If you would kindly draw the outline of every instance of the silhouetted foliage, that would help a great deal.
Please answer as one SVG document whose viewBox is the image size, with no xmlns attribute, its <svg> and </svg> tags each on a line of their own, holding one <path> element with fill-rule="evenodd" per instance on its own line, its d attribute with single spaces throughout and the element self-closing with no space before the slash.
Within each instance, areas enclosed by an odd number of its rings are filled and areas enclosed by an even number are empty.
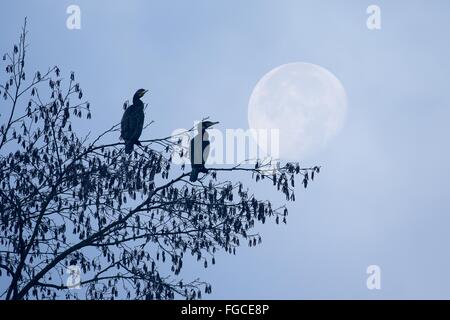
<svg viewBox="0 0 450 320">
<path fill-rule="evenodd" d="M 18 44 L 3 57 L 7 79 L 1 79 L 0 94 L 3 98 L 0 120 L 0 275 L 2 287 L 0 293 L 2 299 L 53 299 L 61 297 L 61 291 L 68 299 L 77 295 L 79 291 L 67 289 L 66 282 L 68 265 L 78 265 L 81 269 L 81 285 L 86 299 L 128 298 L 133 299 L 172 299 L 176 297 L 191 299 L 201 298 L 202 292 L 211 293 L 211 286 L 199 280 L 183 281 L 179 275 L 186 255 L 192 255 L 205 267 L 215 263 L 215 254 L 220 249 L 233 254 L 238 246 L 244 242 L 254 246 L 261 242 L 260 234 L 250 232 L 257 222 L 265 223 L 269 219 L 286 222 L 287 211 L 286 207 L 274 208 L 269 201 L 257 200 L 241 182 L 221 181 L 218 174 L 225 175 L 227 171 L 241 171 L 249 174 L 257 181 L 264 180 L 285 195 L 287 201 L 294 200 L 294 177 L 299 175 L 304 187 L 320 168 L 301 168 L 296 164 L 281 165 L 268 176 L 266 171 L 269 164 L 258 164 L 254 167 L 215 168 L 195 183 L 189 182 L 190 172 L 185 172 L 185 167 L 172 169 L 171 158 L 174 152 L 184 153 L 176 136 L 147 140 L 129 156 L 123 152 L 124 143 L 118 140 L 118 124 L 93 139 L 89 136 L 82 138 L 77 134 L 76 123 L 91 118 L 90 103 L 83 100 L 83 91 L 73 72 L 64 78 L 62 71 L 57 67 L 30 75 L 25 73 L 26 43 L 26 22 Z M 171 269 L 164 276 L 160 271 L 164 262 Z M 105 143 L 109 136 L 117 143 Z"/>
</svg>

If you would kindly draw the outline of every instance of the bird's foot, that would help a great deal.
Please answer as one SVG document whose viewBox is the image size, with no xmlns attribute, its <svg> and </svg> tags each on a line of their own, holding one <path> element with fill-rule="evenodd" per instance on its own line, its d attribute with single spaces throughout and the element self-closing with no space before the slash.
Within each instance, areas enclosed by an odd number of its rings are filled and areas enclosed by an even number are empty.
<svg viewBox="0 0 450 320">
<path fill-rule="evenodd" d="M 199 171 L 202 173 L 207 174 L 209 173 L 209 170 L 205 168 L 203 168 Z"/>
</svg>

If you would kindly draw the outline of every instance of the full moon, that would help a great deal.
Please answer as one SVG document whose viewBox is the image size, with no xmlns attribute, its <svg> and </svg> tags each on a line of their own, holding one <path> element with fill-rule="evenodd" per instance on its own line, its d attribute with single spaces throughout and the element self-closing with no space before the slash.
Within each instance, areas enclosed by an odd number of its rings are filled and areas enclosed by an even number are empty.
<svg viewBox="0 0 450 320">
<path fill-rule="evenodd" d="M 279 158 L 287 160 L 300 160 L 304 159 L 325 147 L 329 142 L 342 128 L 345 118 L 347 107 L 347 100 L 345 90 L 340 81 L 330 72 L 324 68 L 314 64 L 297 62 L 282 65 L 272 70 L 262 77 L 251 94 L 248 107 L 248 119 L 250 128 L 254 132 L 265 130 L 279 130 Z M 253 134 L 260 148 L 267 152 L 266 140 L 261 145 L 259 135 Z M 273 146 L 276 141 L 272 141 L 270 149 L 273 153 Z"/>
</svg>

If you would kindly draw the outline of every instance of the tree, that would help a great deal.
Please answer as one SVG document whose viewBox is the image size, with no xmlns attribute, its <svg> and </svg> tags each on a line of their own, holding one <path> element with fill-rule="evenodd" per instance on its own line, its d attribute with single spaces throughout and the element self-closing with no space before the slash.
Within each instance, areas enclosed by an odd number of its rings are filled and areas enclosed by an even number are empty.
<svg viewBox="0 0 450 320">
<path fill-rule="evenodd" d="M 233 255 L 243 240 L 252 247 L 261 241 L 260 235 L 251 231 L 256 223 L 264 223 L 269 219 L 286 222 L 287 207 L 274 208 L 269 201 L 256 199 L 242 183 L 218 179 L 229 171 L 237 171 L 251 175 L 257 181 L 267 181 L 284 195 L 287 201 L 294 200 L 294 176 L 299 176 L 305 188 L 319 168 L 300 168 L 298 164 L 288 163 L 267 174 L 268 162 L 258 164 L 254 167 L 240 165 L 230 168 L 212 168 L 207 175 L 194 184 L 189 182 L 189 173 L 185 167 L 171 167 L 171 159 L 174 153 L 184 153 L 179 137 L 172 136 L 142 141 L 142 145 L 129 156 L 123 152 L 124 143 L 117 140 L 118 124 L 94 138 L 88 136 L 81 138 L 75 129 L 77 123 L 91 118 L 90 103 L 83 100 L 83 92 L 72 71 L 66 88 L 60 70 L 57 66 L 29 77 L 25 71 L 27 29 L 26 20 L 18 43 L 3 58 L 6 68 L 6 81 L 0 87 L 3 103 L 0 120 L 0 263 L 0 294 L 3 299 L 57 299 L 64 293 L 67 298 L 78 297 L 76 292 L 68 289 L 66 271 L 78 266 L 82 275 L 80 284 L 87 299 L 133 298 L 146 299 L 201 298 L 202 291 L 211 293 L 211 285 L 200 280 L 183 281 L 179 275 L 187 255 L 191 254 L 205 267 L 216 262 L 214 256 L 219 248 Z M 162 274 L 163 264 L 171 268 Z M 108 137 L 116 143 L 106 143 Z"/>
</svg>

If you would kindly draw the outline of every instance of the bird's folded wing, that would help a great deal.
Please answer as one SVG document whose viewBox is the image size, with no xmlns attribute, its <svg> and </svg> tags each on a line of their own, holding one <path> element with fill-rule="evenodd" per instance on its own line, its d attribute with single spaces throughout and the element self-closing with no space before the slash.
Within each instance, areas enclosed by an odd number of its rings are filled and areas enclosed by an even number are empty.
<svg viewBox="0 0 450 320">
<path fill-rule="evenodd" d="M 124 113 L 121 123 L 121 135 L 124 140 L 128 140 L 133 139 L 137 122 L 137 120 L 131 108 L 129 107 Z"/>
</svg>

